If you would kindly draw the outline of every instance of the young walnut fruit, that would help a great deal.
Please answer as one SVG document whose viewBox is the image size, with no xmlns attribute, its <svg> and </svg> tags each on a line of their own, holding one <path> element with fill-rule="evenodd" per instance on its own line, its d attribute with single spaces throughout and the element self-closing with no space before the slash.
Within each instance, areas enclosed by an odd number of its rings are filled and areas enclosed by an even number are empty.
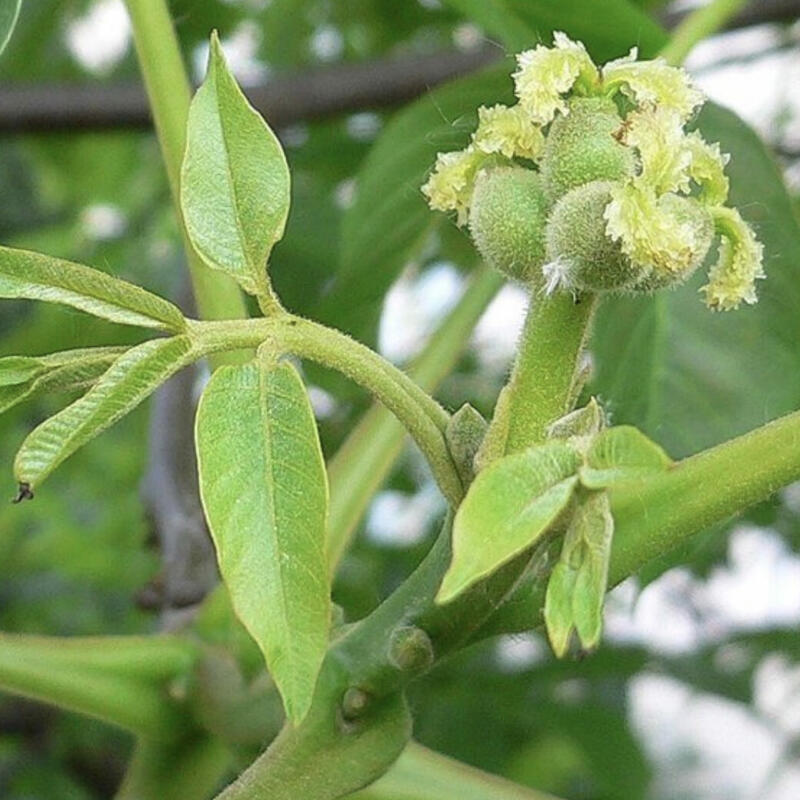
<svg viewBox="0 0 800 800">
<path fill-rule="evenodd" d="M 593 181 L 620 179 L 634 174 L 635 160 L 632 149 L 621 144 L 616 137 L 624 125 L 613 100 L 604 97 L 590 98 L 572 98 L 568 104 L 568 114 L 556 117 L 551 124 L 545 143 L 540 169 L 548 199 L 554 202 L 570 190 Z"/>
<path fill-rule="evenodd" d="M 529 283 L 539 277 L 545 260 L 545 226 L 547 218 L 547 205 L 540 176 L 531 170 L 521 167 L 498 167 L 484 170 L 476 178 L 469 216 L 469 229 L 474 242 L 482 257 L 496 269 L 512 280 Z"/>
<path fill-rule="evenodd" d="M 606 233 L 605 209 L 610 201 L 611 182 L 599 180 L 577 186 L 563 196 L 556 204 L 550 216 L 546 231 L 548 275 L 552 287 L 561 286 L 569 289 L 591 292 L 620 290 L 633 285 L 642 278 L 642 270 L 623 253 L 619 243 L 610 239 Z"/>
</svg>

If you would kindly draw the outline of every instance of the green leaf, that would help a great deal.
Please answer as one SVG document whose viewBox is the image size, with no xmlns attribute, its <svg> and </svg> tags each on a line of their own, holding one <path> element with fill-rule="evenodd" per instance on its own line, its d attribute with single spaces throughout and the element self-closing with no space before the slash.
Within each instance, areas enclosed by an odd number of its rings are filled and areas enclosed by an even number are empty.
<svg viewBox="0 0 800 800">
<path fill-rule="evenodd" d="M 577 572 L 566 563 L 559 561 L 553 569 L 548 581 L 545 598 L 544 613 L 544 619 L 549 641 L 555 655 L 559 658 L 563 658 L 568 651 L 570 639 L 574 624 L 572 604 Z"/>
<path fill-rule="evenodd" d="M 576 509 L 574 524 L 579 530 L 583 543 L 583 558 L 576 576 L 573 598 L 573 615 L 576 630 L 584 648 L 592 651 L 599 643 L 603 622 L 603 606 L 608 583 L 608 571 L 614 526 L 608 493 L 604 491 L 591 493 Z"/>
<path fill-rule="evenodd" d="M 592 397 L 587 405 L 577 409 L 558 419 L 549 425 L 547 431 L 548 438 L 565 440 L 574 437 L 581 439 L 588 437 L 594 437 L 604 429 L 606 424 L 606 418 L 603 410 L 596 398 Z"/>
<path fill-rule="evenodd" d="M 562 658 L 567 652 L 572 628 L 576 630 L 584 649 L 594 649 L 599 642 L 602 630 L 604 597 L 607 589 L 610 554 L 614 525 L 607 491 L 586 493 L 574 510 L 563 544 L 559 560 L 549 579 L 545 599 L 544 617 L 549 640 L 556 656 Z"/>
<path fill-rule="evenodd" d="M 250 294 L 270 296 L 266 262 L 274 245 L 283 235 L 290 203 L 290 176 L 284 153 L 276 137 L 259 114 L 252 108 L 227 67 L 218 37 L 212 34 L 207 77 L 193 99 L 189 113 L 186 151 L 181 174 L 181 200 L 187 231 L 193 245 L 206 264 L 229 274 Z"/>
<path fill-rule="evenodd" d="M 41 483 L 56 467 L 78 449 L 127 414 L 168 378 L 196 357 L 188 335 L 150 340 L 132 348 L 117 358 L 87 394 L 44 422 L 28 435 L 16 457 L 14 466 L 16 479 L 25 491 L 20 496 L 25 496 Z"/>
<path fill-rule="evenodd" d="M 0 55 L 7 45 L 11 37 L 19 16 L 22 0 L 0 0 Z"/>
<path fill-rule="evenodd" d="M 561 442 L 553 442 L 505 457 L 492 463 L 477 476 L 456 514 L 453 529 L 453 558 L 436 598 L 439 603 L 446 603 L 474 583 L 534 544 L 567 506 L 577 482 L 578 457 L 571 448 Z"/>
<path fill-rule="evenodd" d="M 0 413 L 37 394 L 86 388 L 92 385 L 126 349 L 122 347 L 100 347 L 67 351 L 36 357 L 13 356 L 0 359 Z"/>
<path fill-rule="evenodd" d="M 627 0 L 604 0 L 601 14 L 596 13 L 595 4 L 582 0 L 505 0 L 507 7 L 521 19 L 536 30 L 540 38 L 549 44 L 553 31 L 562 30 L 572 38 L 583 42 L 596 62 L 600 63 L 627 53 L 633 45 L 638 45 L 641 58 L 650 58 L 656 55 L 668 40 L 668 35 L 650 16 L 634 6 Z M 528 46 L 533 46 L 537 42 L 531 42 Z"/>
<path fill-rule="evenodd" d="M 630 482 L 664 470 L 673 462 L 660 446 L 648 438 L 635 427 L 623 425 L 610 428 L 600 433 L 591 444 L 586 457 L 586 465 L 581 468 L 579 473 L 582 485 L 590 489 L 600 489 Z"/>
<path fill-rule="evenodd" d="M 202 501 L 216 548 L 221 573 L 231 596 L 235 611 L 263 652 L 270 672 L 279 689 L 289 718 L 297 724 L 310 708 L 317 677 L 327 646 L 331 607 L 326 552 L 328 489 L 325 468 L 312 409 L 302 382 L 295 369 L 286 362 L 274 367 L 258 360 L 242 366 L 218 368 L 202 395 L 197 417 L 196 436 Z"/>
<path fill-rule="evenodd" d="M 477 24 L 489 35 L 498 37 L 506 47 L 516 52 L 532 46 L 539 38 L 535 27 L 530 27 L 524 19 L 513 11 L 506 0 L 444 0 L 447 4 L 463 14 Z"/>
<path fill-rule="evenodd" d="M 114 322 L 177 332 L 183 331 L 187 325 L 183 316 L 175 305 L 134 285 L 88 267 L 29 251 L 0 247 L 0 298 L 40 300 L 68 305 Z"/>
<path fill-rule="evenodd" d="M 638 426 L 645 434 L 657 438 L 674 457 L 681 457 L 726 440 L 800 407 L 800 317 L 796 310 L 800 305 L 800 229 L 778 167 L 756 134 L 732 112 L 708 103 L 699 116 L 699 128 L 709 142 L 720 141 L 722 151 L 732 155 L 727 171 L 731 180 L 731 204 L 737 206 L 764 243 L 766 280 L 758 282 L 759 303 L 734 312 L 710 314 L 696 291 L 705 278 L 703 274 L 675 292 L 660 292 L 649 298 L 611 298 L 600 306 L 591 348 L 596 359 L 597 377 L 591 389 L 607 401 L 616 421 Z"/>
</svg>

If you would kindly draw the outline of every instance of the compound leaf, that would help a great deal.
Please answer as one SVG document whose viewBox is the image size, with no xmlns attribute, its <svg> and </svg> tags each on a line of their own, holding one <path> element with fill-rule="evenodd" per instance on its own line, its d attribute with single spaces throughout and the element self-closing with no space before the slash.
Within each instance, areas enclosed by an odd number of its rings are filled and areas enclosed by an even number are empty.
<svg viewBox="0 0 800 800">
<path fill-rule="evenodd" d="M 0 247 L 0 298 L 29 299 L 65 304 L 97 316 L 119 323 L 178 332 L 185 330 L 186 323 L 181 311 L 173 304 L 139 287 L 85 266 L 30 251 Z"/>
<path fill-rule="evenodd" d="M 12 356 L 0 359 L 0 413 L 37 394 L 86 388 L 92 385 L 126 349 L 122 347 L 100 347 L 67 351 L 36 357 Z"/>
<path fill-rule="evenodd" d="M 272 246 L 283 236 L 290 203 L 290 175 L 281 145 L 261 116 L 252 108 L 227 67 L 218 38 L 215 33 L 212 37 L 207 77 L 193 99 L 189 113 L 186 150 L 181 177 L 181 200 L 188 234 L 197 252 L 210 267 L 226 272 L 248 292 L 257 295 L 270 295 L 266 266 Z"/>
<path fill-rule="evenodd" d="M 169 377 L 191 361 L 195 355 L 188 335 L 150 340 L 128 350 L 116 359 L 93 387 L 84 396 L 42 423 L 27 436 L 15 459 L 15 476 L 21 487 L 21 496 L 27 496 L 62 462 L 79 448 L 127 414 Z"/>
<path fill-rule="evenodd" d="M 560 442 L 553 442 L 504 457 L 492 463 L 476 477 L 455 516 L 453 531 L 453 559 L 437 595 L 437 601 L 443 603 L 450 600 L 479 579 L 486 576 L 535 543 L 568 504 L 576 484 L 577 456 L 569 446 Z"/>
<path fill-rule="evenodd" d="M 216 548 L 221 574 L 229 591 L 235 611 L 264 654 L 270 672 L 280 690 L 289 719 L 298 723 L 309 709 L 317 677 L 327 646 L 331 607 L 326 550 L 328 486 L 316 425 L 305 388 L 295 369 L 288 362 L 274 366 L 259 360 L 247 364 L 220 368 L 213 375 L 202 396 L 197 415 L 196 436 L 202 501 Z"/>
</svg>

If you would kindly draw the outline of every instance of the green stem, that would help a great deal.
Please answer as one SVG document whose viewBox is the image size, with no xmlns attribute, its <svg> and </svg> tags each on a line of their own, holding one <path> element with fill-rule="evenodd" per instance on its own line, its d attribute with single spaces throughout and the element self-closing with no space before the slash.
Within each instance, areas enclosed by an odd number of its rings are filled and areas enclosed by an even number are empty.
<svg viewBox="0 0 800 800">
<path fill-rule="evenodd" d="M 689 13 L 686 17 L 675 29 L 668 44 L 660 51 L 660 56 L 669 63 L 676 66 L 682 64 L 694 46 L 704 39 L 720 30 L 728 20 L 741 10 L 749 0 L 710 0 L 712 1 Z"/>
<path fill-rule="evenodd" d="M 612 493 L 612 509 L 616 527 L 610 575 L 612 585 L 633 574 L 649 561 L 687 542 L 690 538 L 714 524 L 725 520 L 773 494 L 777 490 L 800 478 L 800 411 L 776 420 L 744 435 L 685 459 L 663 474 Z"/>
<path fill-rule="evenodd" d="M 800 411 L 774 421 L 747 434 L 687 458 L 660 475 L 612 492 L 612 509 L 615 525 L 609 580 L 611 586 L 634 574 L 650 561 L 687 543 L 693 536 L 767 498 L 777 490 L 800 478 Z M 540 625 L 545 583 L 539 580 L 522 582 L 501 609 L 478 634 L 477 638 L 503 633 L 513 633 L 531 629 Z"/>
<path fill-rule="evenodd" d="M 533 296 L 519 344 L 517 359 L 508 388 L 509 395 L 506 407 L 508 431 L 505 450 L 510 454 L 544 441 L 548 425 L 569 411 L 581 356 L 596 302 L 592 296 L 579 297 L 576 302 L 568 292 L 560 292 L 550 297 Z M 492 424 L 503 424 L 503 420 L 495 419 Z"/>
<path fill-rule="evenodd" d="M 344 334 L 314 322 L 283 313 L 269 318 L 218 322 L 190 322 L 190 331 L 199 353 L 208 353 L 264 345 L 274 348 L 276 353 L 287 352 L 338 370 L 371 392 L 400 420 L 419 446 L 429 463 L 439 486 L 450 504 L 457 506 L 464 492 L 444 438 L 444 430 L 450 415 L 404 373 L 370 349 Z"/>
<path fill-rule="evenodd" d="M 166 744 L 160 740 L 140 739 L 137 743 L 122 783 L 114 800 L 198 800 L 209 797 L 232 767 L 232 755 L 222 743 L 205 734 L 193 734 L 174 743 Z"/>
<path fill-rule="evenodd" d="M 334 572 L 354 533 L 372 497 L 384 481 L 402 449 L 406 431 L 385 408 L 376 405 L 364 415 L 328 464 L 330 491 L 329 530 L 330 571 Z M 476 273 L 456 306 L 432 337 L 424 350 L 409 368 L 409 376 L 422 388 L 431 392 L 449 372 L 464 349 L 478 319 L 503 283 L 501 276 L 492 270 L 481 268 Z"/>
<path fill-rule="evenodd" d="M 204 264 L 191 245 L 184 226 L 180 204 L 180 174 L 186 139 L 186 127 L 191 96 L 190 86 L 178 43 L 165 0 L 126 0 L 138 57 L 154 120 L 156 130 L 167 172 L 174 205 L 180 225 L 199 315 L 207 319 L 222 319 L 246 317 L 247 311 L 243 296 L 235 282 L 223 274 L 212 270 Z M 242 358 L 229 356 L 222 361 L 237 362 Z"/>
<path fill-rule="evenodd" d="M 556 800 L 552 796 L 517 784 L 442 755 L 411 741 L 397 761 L 385 775 L 367 789 L 351 796 L 348 800 L 439 800 Z"/>
<path fill-rule="evenodd" d="M 170 637 L 115 637 L 66 639 L 36 636 L 0 634 L 0 689 L 96 717 L 140 735 L 160 740 L 169 739 L 184 729 L 186 722 L 177 704 L 169 698 L 166 687 L 169 681 L 189 672 L 195 660 L 195 648 L 190 642 Z"/>
</svg>

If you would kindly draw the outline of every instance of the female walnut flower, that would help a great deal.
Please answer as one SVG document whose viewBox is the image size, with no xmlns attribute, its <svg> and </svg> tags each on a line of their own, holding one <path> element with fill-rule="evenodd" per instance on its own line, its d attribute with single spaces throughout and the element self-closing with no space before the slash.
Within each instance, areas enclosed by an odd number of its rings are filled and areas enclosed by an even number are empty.
<svg viewBox="0 0 800 800">
<path fill-rule="evenodd" d="M 755 281 L 763 277 L 761 244 L 736 210 L 726 207 L 729 185 L 724 171 L 729 157 L 696 132 L 687 133 L 683 127 L 705 100 L 684 71 L 659 60 L 637 62 L 635 49 L 627 56 L 597 68 L 582 44 L 556 32 L 553 47 L 540 46 L 519 55 L 514 80 L 518 104 L 478 109 L 479 124 L 466 150 L 439 155 L 434 170 L 422 189 L 432 209 L 456 212 L 458 225 L 468 225 L 474 241 L 484 258 L 509 277 L 542 286 L 548 291 L 647 292 L 684 283 L 703 262 L 718 236 L 718 256 L 701 291 L 710 309 L 725 310 L 756 301 Z"/>
</svg>

